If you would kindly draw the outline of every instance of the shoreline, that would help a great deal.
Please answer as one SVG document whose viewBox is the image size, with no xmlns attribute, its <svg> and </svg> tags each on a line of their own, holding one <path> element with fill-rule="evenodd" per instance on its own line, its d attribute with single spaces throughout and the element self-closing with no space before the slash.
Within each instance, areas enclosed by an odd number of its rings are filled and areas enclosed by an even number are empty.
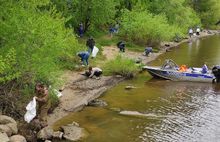
<svg viewBox="0 0 220 142">
<path fill-rule="evenodd" d="M 54 123 L 63 117 L 73 112 L 76 112 L 81 110 L 91 101 L 98 98 L 105 92 L 119 83 L 125 80 L 125 78 L 124 77 L 116 76 L 102 76 L 100 80 L 92 79 L 87 79 L 87 77 L 85 77 L 79 74 L 79 72 L 67 72 L 64 76 L 64 78 L 68 78 L 68 80 L 65 85 L 65 87 L 62 92 L 63 96 L 60 98 L 60 102 L 58 106 L 54 109 L 52 113 L 48 115 L 48 122 L 49 126 L 53 126 Z M 186 42 L 190 42 L 191 38 L 187 38 L 179 42 L 162 42 L 158 53 L 153 53 L 148 57 L 142 55 L 140 52 L 126 51 L 124 56 L 135 60 L 136 59 L 141 59 L 142 63 L 146 64 L 156 59 L 157 57 L 171 49 L 175 47 L 177 47 L 181 44 Z M 220 34 L 220 30 L 203 30 L 200 35 L 192 38 L 202 38 L 215 35 Z M 104 48 L 108 50 L 107 51 L 103 51 L 103 55 L 106 52 L 113 51 L 118 52 L 116 47 L 112 47 Z"/>
</svg>

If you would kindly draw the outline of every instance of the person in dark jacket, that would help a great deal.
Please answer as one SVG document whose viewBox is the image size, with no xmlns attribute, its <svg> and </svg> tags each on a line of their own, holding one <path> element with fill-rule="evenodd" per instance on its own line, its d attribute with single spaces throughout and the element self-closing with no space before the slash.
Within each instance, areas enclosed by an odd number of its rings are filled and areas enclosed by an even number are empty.
<svg viewBox="0 0 220 142">
<path fill-rule="evenodd" d="M 153 49 L 152 51 L 152 47 L 146 47 L 144 53 L 145 56 L 148 56 L 151 52 L 152 54 Z"/>
<path fill-rule="evenodd" d="M 86 44 L 86 45 L 88 48 L 89 53 L 92 53 L 93 49 L 95 45 L 95 40 L 91 37 L 87 39 Z"/>
<path fill-rule="evenodd" d="M 120 52 L 125 52 L 125 42 L 121 41 L 117 43 L 117 47 L 119 48 Z"/>
<path fill-rule="evenodd" d="M 79 36 L 82 37 L 83 37 L 84 31 L 83 24 L 81 22 L 79 25 L 78 31 L 79 29 Z"/>
<path fill-rule="evenodd" d="M 78 56 L 80 57 L 83 64 L 87 66 L 88 66 L 89 62 L 88 64 L 88 58 L 89 60 L 90 53 L 86 51 L 82 51 L 84 52 L 78 52 L 77 55 Z"/>
</svg>

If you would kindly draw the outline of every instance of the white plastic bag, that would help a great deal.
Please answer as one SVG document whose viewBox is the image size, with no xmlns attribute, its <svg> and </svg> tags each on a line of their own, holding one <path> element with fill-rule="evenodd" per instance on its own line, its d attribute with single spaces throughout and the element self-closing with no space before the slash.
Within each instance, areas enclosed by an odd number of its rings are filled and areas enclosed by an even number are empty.
<svg viewBox="0 0 220 142">
<path fill-rule="evenodd" d="M 99 51 L 99 50 L 95 45 L 92 52 L 92 57 L 96 57 L 96 56 Z"/>
<path fill-rule="evenodd" d="M 33 97 L 33 100 L 29 102 L 27 106 L 26 107 L 26 111 L 27 109 L 25 116 L 24 115 L 24 119 L 27 123 L 31 123 L 30 122 L 36 115 L 36 99 L 37 98 Z"/>
</svg>

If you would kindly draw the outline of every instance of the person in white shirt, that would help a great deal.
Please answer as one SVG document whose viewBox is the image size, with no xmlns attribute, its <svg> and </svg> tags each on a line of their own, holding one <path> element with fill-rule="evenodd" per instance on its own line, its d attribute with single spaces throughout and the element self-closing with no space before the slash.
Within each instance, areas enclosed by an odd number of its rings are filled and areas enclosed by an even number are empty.
<svg viewBox="0 0 220 142">
<path fill-rule="evenodd" d="M 193 34 L 193 29 L 191 27 L 189 30 L 189 36 L 191 37 Z"/>
<path fill-rule="evenodd" d="M 196 35 L 200 35 L 200 28 L 198 26 L 196 30 Z"/>
<path fill-rule="evenodd" d="M 97 78 L 95 79 L 100 79 L 101 73 L 102 75 L 102 70 L 100 68 L 96 67 L 92 68 L 93 67 L 89 67 L 89 74 L 90 72 L 89 78 L 92 78 L 94 76 Z"/>
</svg>

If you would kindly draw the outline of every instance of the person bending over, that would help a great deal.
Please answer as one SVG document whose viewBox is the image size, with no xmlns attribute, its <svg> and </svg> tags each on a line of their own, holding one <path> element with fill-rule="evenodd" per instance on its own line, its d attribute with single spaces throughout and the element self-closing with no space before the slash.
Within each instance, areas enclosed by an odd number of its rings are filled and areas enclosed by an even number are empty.
<svg viewBox="0 0 220 142">
<path fill-rule="evenodd" d="M 101 73 L 102 75 L 102 70 L 100 68 L 96 67 L 92 68 L 93 67 L 89 67 L 89 74 L 90 72 L 89 78 L 92 78 L 94 76 L 97 78 L 95 79 L 100 79 Z"/>
<path fill-rule="evenodd" d="M 88 66 L 89 62 L 88 64 L 89 55 L 90 56 L 89 52 L 85 51 L 82 52 L 77 53 L 77 55 L 81 58 L 81 62 L 86 66 Z"/>
</svg>

